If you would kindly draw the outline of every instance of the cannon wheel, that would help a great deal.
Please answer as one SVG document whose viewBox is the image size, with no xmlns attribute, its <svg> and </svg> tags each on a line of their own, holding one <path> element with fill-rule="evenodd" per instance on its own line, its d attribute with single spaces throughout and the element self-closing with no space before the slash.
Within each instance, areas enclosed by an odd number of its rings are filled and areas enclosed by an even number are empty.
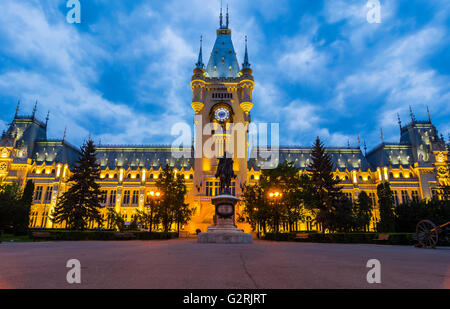
<svg viewBox="0 0 450 309">
<path fill-rule="evenodd" d="M 417 224 L 416 228 L 416 232 L 417 240 L 421 246 L 422 248 L 426 248 L 430 249 L 435 247 L 438 241 L 438 231 L 436 226 L 432 221 L 428 220 L 422 220 Z"/>
</svg>

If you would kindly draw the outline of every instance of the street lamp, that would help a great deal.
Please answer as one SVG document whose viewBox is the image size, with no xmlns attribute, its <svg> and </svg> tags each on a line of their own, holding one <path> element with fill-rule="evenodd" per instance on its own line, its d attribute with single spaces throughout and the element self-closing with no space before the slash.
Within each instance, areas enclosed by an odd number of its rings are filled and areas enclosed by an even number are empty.
<svg viewBox="0 0 450 309">
<path fill-rule="evenodd" d="M 151 191 L 147 193 L 147 205 L 146 205 L 150 210 L 150 216 L 149 229 L 150 233 L 152 231 L 153 223 L 154 211 L 153 206 L 155 206 L 159 203 L 161 195 L 163 194 L 159 191 Z"/>
<path fill-rule="evenodd" d="M 283 195 L 279 190 L 273 190 L 275 191 L 270 191 L 268 195 L 274 206 L 274 207 L 279 206 L 278 204 L 280 200 Z M 278 209 L 275 209 L 275 214 L 274 212 L 275 218 L 274 217 L 275 221 L 276 234 L 278 234 L 279 224 L 279 222 Z"/>
</svg>

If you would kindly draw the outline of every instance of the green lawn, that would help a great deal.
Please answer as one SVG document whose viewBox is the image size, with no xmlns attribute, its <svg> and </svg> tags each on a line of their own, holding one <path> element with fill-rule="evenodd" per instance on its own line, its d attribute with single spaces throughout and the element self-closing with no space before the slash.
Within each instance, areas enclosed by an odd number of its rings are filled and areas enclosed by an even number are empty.
<svg viewBox="0 0 450 309">
<path fill-rule="evenodd" d="M 4 234 L 0 235 L 0 241 L 5 242 L 30 242 L 33 240 L 31 239 L 30 239 L 28 235 L 20 236 L 16 236 L 12 234 Z"/>
</svg>

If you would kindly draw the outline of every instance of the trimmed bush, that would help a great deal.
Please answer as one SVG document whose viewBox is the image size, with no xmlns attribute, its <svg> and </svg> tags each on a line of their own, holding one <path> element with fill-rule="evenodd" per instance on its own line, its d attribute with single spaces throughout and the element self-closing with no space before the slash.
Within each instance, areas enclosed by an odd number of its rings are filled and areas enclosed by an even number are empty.
<svg viewBox="0 0 450 309">
<path fill-rule="evenodd" d="M 305 239 L 296 239 L 297 232 L 292 233 L 267 233 L 262 238 L 263 240 L 280 241 L 312 242 L 317 243 L 348 243 L 371 244 L 407 245 L 412 245 L 416 242 L 412 237 L 416 234 L 410 233 L 389 233 L 389 240 L 385 241 L 376 241 L 376 239 L 380 233 L 332 233 L 326 234 L 314 232 L 306 232 L 309 234 L 309 238 Z"/>
<path fill-rule="evenodd" d="M 93 240 L 101 241 L 124 240 L 164 240 L 176 238 L 178 237 L 178 233 L 174 232 L 164 233 L 166 232 L 142 232 L 138 231 L 134 232 L 127 232 L 135 235 L 135 238 L 128 238 L 118 237 L 119 232 L 113 231 L 79 231 L 57 230 L 31 230 L 29 233 L 29 237 L 34 240 L 42 240 L 65 241 L 95 241 Z M 33 232 L 45 232 L 50 233 L 50 237 L 33 237 Z"/>
</svg>

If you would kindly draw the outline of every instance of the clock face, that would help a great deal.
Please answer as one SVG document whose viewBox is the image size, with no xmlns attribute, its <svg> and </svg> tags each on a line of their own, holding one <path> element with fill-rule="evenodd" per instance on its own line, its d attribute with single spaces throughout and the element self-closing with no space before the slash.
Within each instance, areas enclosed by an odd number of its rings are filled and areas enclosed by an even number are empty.
<svg viewBox="0 0 450 309">
<path fill-rule="evenodd" d="M 229 111 L 225 108 L 222 107 L 217 109 L 214 114 L 216 120 L 220 122 L 223 122 L 229 119 L 230 115 Z"/>
</svg>

